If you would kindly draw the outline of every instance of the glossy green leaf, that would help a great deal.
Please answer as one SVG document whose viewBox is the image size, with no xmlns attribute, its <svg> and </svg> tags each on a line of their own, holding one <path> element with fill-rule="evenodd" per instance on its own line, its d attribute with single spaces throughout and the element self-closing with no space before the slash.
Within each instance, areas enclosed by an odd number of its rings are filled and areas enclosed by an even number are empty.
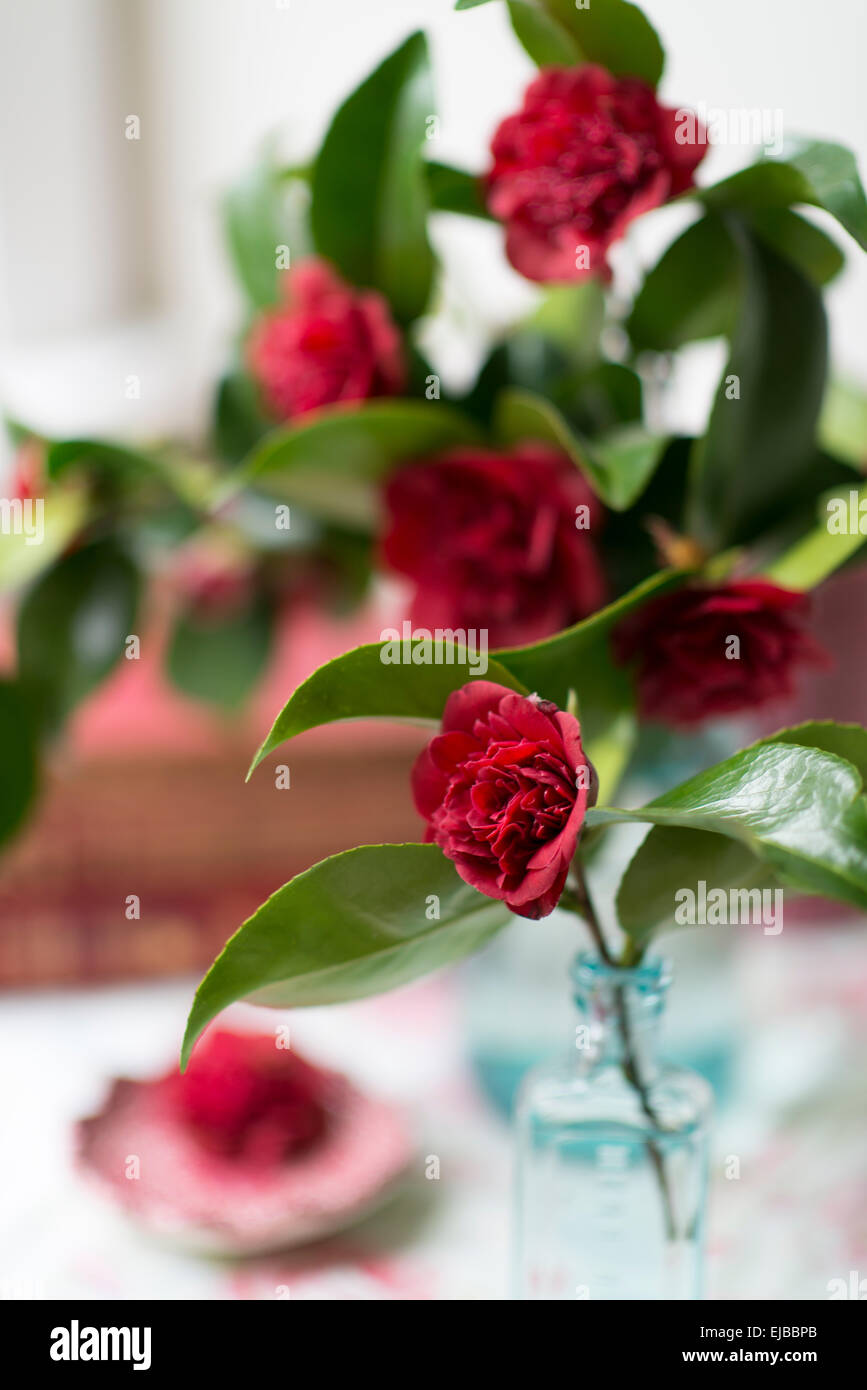
<svg viewBox="0 0 867 1390">
<path fill-rule="evenodd" d="M 815 746 L 802 746 L 781 740 L 755 745 L 696 776 L 640 809 L 595 808 L 587 814 L 588 826 L 632 821 L 691 830 L 711 831 L 738 842 L 782 882 L 803 893 L 828 896 L 861 907 L 867 907 L 867 809 L 861 775 L 853 764 Z"/>
<path fill-rule="evenodd" d="M 481 178 L 463 170 L 434 161 L 430 161 L 424 165 L 428 187 L 431 209 L 491 220 L 484 201 Z"/>
<path fill-rule="evenodd" d="M 604 741 L 609 775 L 600 792 L 600 801 L 610 795 L 632 749 L 634 693 L 629 675 L 611 659 L 611 632 L 630 611 L 684 581 L 681 573 L 666 570 L 655 575 L 592 616 L 554 636 L 527 646 L 496 652 L 497 659 L 529 689 L 565 708 L 571 690 L 575 690 L 587 753 L 594 765 L 603 761 L 597 745 Z M 612 757 L 613 750 L 620 748 L 619 767 Z"/>
<path fill-rule="evenodd" d="M 33 801 L 37 779 L 37 756 L 34 724 L 25 693 L 18 683 L 3 679 L 0 683 L 0 761 L 3 769 L 0 778 L 0 844 L 7 840 L 19 827 Z"/>
<path fill-rule="evenodd" d="M 222 619 L 214 617 L 202 618 L 190 613 L 182 615 L 173 626 L 166 658 L 168 674 L 174 685 L 184 694 L 228 712 L 238 710 L 256 687 L 268 661 L 272 646 L 273 616 L 269 606 L 260 602 L 246 607 L 238 613 Z"/>
<path fill-rule="evenodd" d="M 41 719 L 51 728 L 106 677 L 123 654 L 126 638 L 133 633 L 140 586 L 139 573 L 127 554 L 111 539 L 97 540 L 61 558 L 31 589 L 21 605 L 18 616 L 19 677 Z"/>
<path fill-rule="evenodd" d="M 187 1024 L 181 1063 L 185 1066 L 197 1038 L 215 1015 L 236 1000 L 252 997 L 254 1002 L 284 1008 L 339 1003 L 395 988 L 477 950 L 511 919 L 505 905 L 482 895 L 464 883 L 436 845 L 406 844 L 365 846 L 325 859 L 280 888 L 232 937 L 200 985 Z M 430 920 L 434 905 L 439 916 Z"/>
<path fill-rule="evenodd" d="M 272 432 L 246 462 L 236 480 L 241 484 L 255 482 L 289 501 L 300 504 L 311 514 L 322 519 L 363 527 L 377 525 L 381 506 L 379 483 L 394 468 L 459 444 L 480 443 L 480 431 L 471 421 L 442 402 L 372 401 L 352 410 L 342 407 L 320 412 L 312 423 Z"/>
<path fill-rule="evenodd" d="M 527 439 L 547 441 L 566 452 L 584 475 L 592 489 L 606 505 L 617 511 L 625 510 L 635 502 L 649 482 L 668 442 L 637 429 L 624 430 L 590 441 L 580 436 L 551 402 L 525 391 L 509 389 L 501 393 L 495 413 L 495 425 L 498 436 L 508 444 Z"/>
<path fill-rule="evenodd" d="M 597 768 L 603 796 L 611 794 L 630 754 L 634 743 L 633 690 L 629 675 L 612 661 L 610 646 L 611 629 L 631 610 L 683 580 L 683 574 L 667 571 L 656 575 L 600 612 L 550 639 L 524 647 L 509 649 L 489 657 L 484 679 L 521 691 L 535 692 L 565 708 L 571 691 L 576 692 L 588 756 Z M 462 648 L 449 642 L 432 643 L 431 654 L 440 659 L 424 665 L 382 662 L 385 643 L 371 644 L 350 651 L 321 667 L 296 690 L 275 721 L 252 764 L 251 773 L 268 754 L 286 740 L 317 725 L 346 720 L 375 717 L 438 726 L 447 696 L 472 678 L 473 667 Z"/>
<path fill-rule="evenodd" d="M 772 870 L 744 844 L 711 831 L 664 826 L 654 826 L 633 857 L 621 882 L 617 897 L 617 917 L 622 930 L 643 949 L 654 934 L 675 928 L 676 894 L 683 889 L 696 890 L 701 880 L 711 889 L 763 889 L 777 884 Z"/>
<path fill-rule="evenodd" d="M 788 744 L 825 751 L 852 764 L 858 771 L 863 781 L 867 784 L 867 727 L 853 723 L 840 723 L 830 720 L 815 720 L 780 730 L 758 741 L 753 747 L 760 747 L 775 744 Z"/>
<path fill-rule="evenodd" d="M 784 587 L 806 591 L 815 587 L 847 562 L 867 541 L 867 482 L 860 487 L 840 488 L 825 499 L 822 518 L 818 526 L 799 540 L 767 568 L 766 576 Z"/>
<path fill-rule="evenodd" d="M 833 215 L 863 248 L 867 249 L 867 202 L 854 155 L 844 146 L 828 142 L 811 140 L 794 142 L 784 149 L 780 157 L 767 157 L 711 187 L 699 190 L 698 195 L 707 206 L 719 209 L 762 209 L 788 207 L 794 204 L 816 205 Z"/>
<path fill-rule="evenodd" d="M 747 541 L 778 520 L 792 499 L 806 488 L 816 465 L 815 432 L 824 389 L 827 360 L 827 325 L 819 289 L 788 262 L 740 226 L 737 236 L 743 258 L 744 280 L 729 359 L 715 401 L 706 438 L 696 445 L 691 491 L 691 529 L 716 550 Z"/>
<path fill-rule="evenodd" d="M 394 653 L 385 641 L 352 649 L 315 670 L 296 690 L 280 712 L 252 764 L 251 773 L 268 754 L 290 738 L 319 725 L 370 717 L 438 727 L 448 695 L 474 678 L 473 655 L 460 645 L 439 641 L 431 644 L 432 664 L 392 663 L 381 659 Z M 482 678 L 521 691 L 522 685 L 503 665 L 490 658 Z"/>
<path fill-rule="evenodd" d="M 643 947 L 654 933 L 672 928 L 678 890 L 695 887 L 702 879 L 711 889 L 749 889 L 770 887 L 776 882 L 772 868 L 747 844 L 710 831 L 655 825 L 634 855 L 622 878 L 617 897 L 618 920 L 624 931 Z M 817 749 L 846 760 L 855 767 L 863 780 L 867 778 L 867 730 L 859 725 L 844 725 L 822 720 L 779 731 L 755 746 L 788 744 Z"/>
<path fill-rule="evenodd" d="M 405 322 L 418 317 L 428 305 L 435 261 L 427 238 L 428 188 L 423 157 L 427 118 L 435 111 L 425 35 L 417 32 L 389 56 L 340 108 L 332 121 L 316 161 L 312 181 L 312 227 L 316 246 L 353 284 L 376 287 L 388 298 L 398 318 Z"/>
</svg>

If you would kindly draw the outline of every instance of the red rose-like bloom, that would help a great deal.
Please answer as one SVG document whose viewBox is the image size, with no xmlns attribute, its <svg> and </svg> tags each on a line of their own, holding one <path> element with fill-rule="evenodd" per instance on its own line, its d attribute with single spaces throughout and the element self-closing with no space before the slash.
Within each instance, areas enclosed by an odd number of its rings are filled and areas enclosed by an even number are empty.
<svg viewBox="0 0 867 1390">
<path fill-rule="evenodd" d="M 327 1075 L 289 1051 L 277 1048 L 273 1037 L 216 1031 L 206 1035 L 195 1054 L 186 1073 L 172 1072 L 161 1082 L 166 1103 L 203 1148 L 215 1155 L 263 1168 L 279 1164 L 320 1138 L 326 1126 Z"/>
<path fill-rule="evenodd" d="M 359 291 L 345 284 L 326 262 L 310 257 L 286 273 L 283 282 L 285 304 L 262 314 L 252 329 L 247 348 L 248 367 L 261 388 L 270 411 L 283 420 L 338 402 L 349 402 L 400 393 L 405 383 L 405 364 L 401 338 L 384 297 L 372 290 Z"/>
<path fill-rule="evenodd" d="M 793 694 L 795 669 L 802 664 L 823 665 L 829 659 L 805 629 L 810 604 L 805 595 L 761 580 L 742 580 L 715 586 L 693 585 L 654 600 L 622 622 L 613 635 L 616 660 L 626 664 L 635 663 L 641 711 L 646 716 L 676 726 L 695 724 L 709 717 L 731 715 Z M 739 638 L 739 656 L 726 654 L 736 650 L 728 639 Z"/>
<path fill-rule="evenodd" d="M 574 69 L 546 68 L 527 88 L 522 109 L 501 122 L 492 142 L 493 165 L 487 178 L 489 212 L 507 225 L 506 250 L 511 264 L 526 277 L 539 281 L 572 281 L 589 272 L 607 276 L 606 251 L 635 217 L 687 189 L 706 148 L 702 142 L 678 143 L 676 110 L 661 107 L 651 87 L 636 78 L 616 78 L 600 66 L 586 65 Z M 590 266 L 583 266 L 577 250 L 586 246 Z"/>
<path fill-rule="evenodd" d="M 395 570 L 416 582 L 411 619 L 422 628 L 485 628 L 493 646 L 518 645 L 544 637 L 596 610 L 605 601 L 605 583 L 591 535 L 601 510 L 578 471 L 566 456 L 542 444 L 526 443 L 508 455 L 477 449 L 457 449 L 430 461 L 407 466 L 392 477 L 386 489 L 387 528 L 383 543 L 384 560 Z M 586 513 L 575 514 L 578 506 L 587 506 L 590 530 L 576 528 Z"/>
<path fill-rule="evenodd" d="M 495 683 L 476 680 L 451 694 L 445 706 L 441 733 L 419 756 L 411 775 L 416 808 L 429 821 L 427 838 L 440 846 L 465 881 L 485 895 L 504 901 L 515 914 L 534 919 L 550 914 L 561 896 L 587 808 L 595 799 L 595 777 L 582 749 L 579 720 L 539 697 L 524 697 Z"/>
</svg>

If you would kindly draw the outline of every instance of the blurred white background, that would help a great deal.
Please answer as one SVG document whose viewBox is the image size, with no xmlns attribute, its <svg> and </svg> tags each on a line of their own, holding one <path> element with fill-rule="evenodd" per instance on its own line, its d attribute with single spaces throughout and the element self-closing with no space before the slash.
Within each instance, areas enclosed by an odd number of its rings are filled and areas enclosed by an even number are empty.
<svg viewBox="0 0 867 1390">
<path fill-rule="evenodd" d="M 417 26 L 426 28 L 432 40 L 441 126 L 433 156 L 481 171 L 493 127 L 517 103 L 533 69 L 511 33 L 502 3 L 455 14 L 451 0 L 33 0 L 1 0 L 0 25 L 0 395 L 5 408 L 48 431 L 113 430 L 127 434 L 196 426 L 237 327 L 240 307 L 222 247 L 217 211 L 218 194 L 248 165 L 263 138 L 274 131 L 291 160 L 311 154 L 336 105 L 376 62 Z M 715 5 L 688 0 L 647 0 L 645 7 L 669 52 L 661 95 L 672 105 L 782 110 L 786 134 L 806 133 L 843 140 L 867 163 L 862 71 L 867 42 L 867 4 L 859 0 L 734 0 Z M 520 310 L 531 291 L 503 265 L 497 229 L 443 218 L 437 238 L 449 261 L 448 301 L 460 315 L 452 369 L 465 373 L 490 333 Z M 867 266 L 862 255 L 830 291 L 834 356 L 843 373 L 867 382 Z M 700 348 L 684 385 L 686 423 L 700 425 L 719 362 L 714 349 Z M 688 213 L 670 208 L 645 218 L 631 237 L 632 255 L 649 264 Z M 746 162 L 750 151 L 728 146 L 710 150 L 700 175 L 706 182 Z M 130 372 L 142 377 L 142 400 L 125 399 L 123 381 Z M 125 119 L 133 113 L 141 120 L 141 140 L 125 139 Z"/>
</svg>

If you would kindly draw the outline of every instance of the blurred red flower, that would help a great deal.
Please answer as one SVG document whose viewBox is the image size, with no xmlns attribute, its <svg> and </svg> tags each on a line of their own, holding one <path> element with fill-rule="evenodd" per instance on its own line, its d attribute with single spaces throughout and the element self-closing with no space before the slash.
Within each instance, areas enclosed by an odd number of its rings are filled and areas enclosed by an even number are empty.
<svg viewBox="0 0 867 1390">
<path fill-rule="evenodd" d="M 382 550 L 387 564 L 416 583 L 411 619 L 423 628 L 485 629 L 493 646 L 518 645 L 547 636 L 597 609 L 605 600 L 606 584 L 591 535 L 603 511 L 570 459 L 544 444 L 524 443 L 509 454 L 476 449 L 456 449 L 433 459 L 404 467 L 390 479 L 385 492 L 387 518 Z"/>
<path fill-rule="evenodd" d="M 21 443 L 16 452 L 13 463 L 11 484 L 9 496 L 23 501 L 34 500 L 45 493 L 46 482 L 44 460 L 45 451 L 42 443 L 35 439 L 31 438 Z"/>
<path fill-rule="evenodd" d="M 77 1132 L 79 1163 L 123 1206 L 156 1233 L 214 1253 L 243 1254 L 291 1246 L 326 1234 L 355 1220 L 379 1201 L 405 1169 L 413 1150 L 404 1119 L 393 1107 L 364 1095 L 341 1074 L 315 1066 L 278 1044 L 276 1035 L 254 1035 L 218 1029 L 205 1034 L 183 1076 L 175 1068 L 160 1077 L 144 1081 L 116 1080 L 100 1112 L 78 1123 Z"/>
<path fill-rule="evenodd" d="M 762 580 L 745 580 L 716 585 L 693 584 L 658 598 L 625 619 L 614 632 L 613 643 L 617 661 L 635 666 L 642 715 L 675 726 L 691 725 L 710 718 L 751 710 L 793 693 L 795 672 L 801 665 L 827 665 L 827 655 L 805 629 L 810 607 L 807 596 Z"/>
<path fill-rule="evenodd" d="M 596 799 L 596 779 L 583 751 L 578 719 L 536 696 L 524 697 L 495 683 L 475 680 L 452 694 L 445 705 L 441 732 L 417 758 L 411 779 L 417 809 L 429 822 L 427 838 L 440 846 L 465 881 L 489 897 L 501 900 L 517 915 L 534 919 L 549 915 L 560 898 L 588 806 Z"/>
<path fill-rule="evenodd" d="M 527 89 L 522 108 L 499 125 L 492 142 L 493 165 L 487 177 L 487 201 L 490 212 L 506 225 L 506 251 L 511 264 L 526 277 L 538 281 L 573 281 L 591 273 L 607 277 L 606 252 L 635 217 L 690 188 L 693 174 L 705 151 L 701 127 L 692 119 L 689 142 L 678 142 L 678 112 L 660 105 L 652 88 L 636 78 L 616 78 L 602 67 L 589 64 L 573 69 L 544 68 Z"/>
<path fill-rule="evenodd" d="M 328 1093 L 327 1076 L 290 1051 L 276 1048 L 274 1037 L 218 1031 L 208 1032 L 183 1075 L 173 1069 L 160 1084 L 170 1110 L 204 1148 L 217 1155 L 258 1166 L 275 1166 L 320 1138 L 326 1126 Z"/>
<path fill-rule="evenodd" d="M 372 290 L 358 290 L 346 284 L 326 261 L 309 257 L 287 272 L 283 279 L 284 304 L 263 313 L 254 324 L 247 343 L 247 359 L 250 371 L 262 390 L 268 409 L 280 419 L 291 419 L 327 405 L 398 394 L 403 389 L 406 377 L 403 343 L 384 297 Z"/>
</svg>

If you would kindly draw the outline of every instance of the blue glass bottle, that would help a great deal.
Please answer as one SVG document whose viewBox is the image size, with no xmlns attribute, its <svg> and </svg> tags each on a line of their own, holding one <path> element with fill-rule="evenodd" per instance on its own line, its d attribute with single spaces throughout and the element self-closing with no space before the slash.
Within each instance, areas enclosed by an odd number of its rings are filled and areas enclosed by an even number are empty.
<svg viewBox="0 0 867 1390">
<path fill-rule="evenodd" d="M 702 1298 L 702 1263 L 711 1090 L 701 1076 L 657 1059 L 656 1042 L 670 976 L 666 963 L 657 958 L 627 970 L 583 953 L 572 968 L 574 994 L 580 1017 L 568 1056 L 533 1069 L 523 1080 L 516 1105 L 517 1195 L 514 1297 L 521 1299 L 566 1300 L 689 1300 Z"/>
</svg>

